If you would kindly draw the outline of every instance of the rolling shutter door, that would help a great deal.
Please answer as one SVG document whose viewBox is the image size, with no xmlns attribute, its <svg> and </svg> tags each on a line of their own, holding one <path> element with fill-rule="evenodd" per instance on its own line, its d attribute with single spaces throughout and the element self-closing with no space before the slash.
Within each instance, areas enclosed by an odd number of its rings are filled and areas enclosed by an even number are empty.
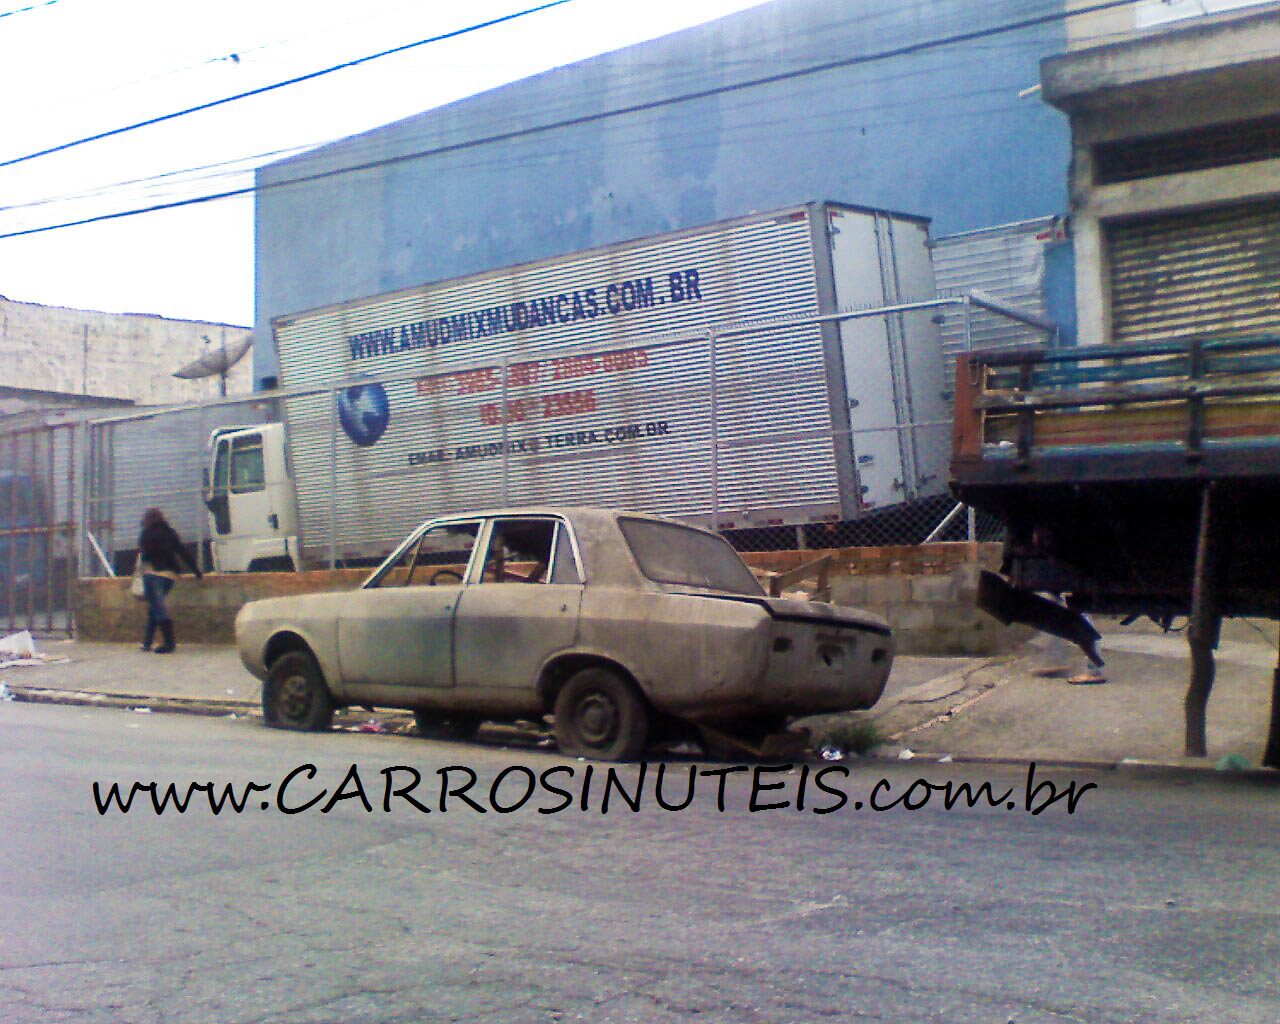
<svg viewBox="0 0 1280 1024">
<path fill-rule="evenodd" d="M 1152 343 L 1189 336 L 1280 332 L 1280 203 L 1266 202 L 1109 224 L 1107 231 L 1111 271 L 1112 337 L 1117 343 Z"/>
</svg>

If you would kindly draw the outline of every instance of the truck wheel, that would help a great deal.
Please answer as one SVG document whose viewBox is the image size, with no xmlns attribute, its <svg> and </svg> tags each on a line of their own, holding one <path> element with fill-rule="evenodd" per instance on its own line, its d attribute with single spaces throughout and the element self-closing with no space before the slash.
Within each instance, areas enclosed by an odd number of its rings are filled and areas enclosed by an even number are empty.
<svg viewBox="0 0 1280 1024">
<path fill-rule="evenodd" d="M 480 717 L 466 712 L 447 712 L 423 710 L 414 710 L 415 721 L 418 734 L 423 737 L 462 741 L 472 740 L 479 730 L 481 723 Z"/>
<path fill-rule="evenodd" d="M 265 724 L 272 727 L 300 731 L 326 731 L 332 726 L 334 706 L 332 698 L 319 667 L 311 655 L 304 651 L 293 651 L 283 655 L 272 665 L 264 684 L 262 700 Z"/>
<path fill-rule="evenodd" d="M 560 751 L 566 755 L 618 761 L 634 760 L 644 749 L 649 730 L 649 714 L 647 706 L 631 685 L 611 670 L 600 667 L 589 667 L 573 675 L 557 696 L 554 709 L 554 733 Z"/>
</svg>

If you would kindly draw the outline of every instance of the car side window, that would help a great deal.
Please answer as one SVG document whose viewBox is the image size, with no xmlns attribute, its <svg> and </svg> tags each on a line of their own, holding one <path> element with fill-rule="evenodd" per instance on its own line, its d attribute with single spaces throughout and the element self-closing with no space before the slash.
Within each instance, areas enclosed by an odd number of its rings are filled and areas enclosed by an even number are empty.
<svg viewBox="0 0 1280 1024">
<path fill-rule="evenodd" d="M 548 582 L 547 574 L 551 563 L 557 522 L 547 519 L 503 519 L 494 521 L 480 583 L 501 582 L 539 584 Z"/>
<path fill-rule="evenodd" d="M 379 578 L 377 586 L 381 588 L 411 586 L 460 586 L 477 539 L 479 524 L 474 523 L 440 525 L 427 530 L 417 542 L 404 550 L 394 565 Z"/>
<path fill-rule="evenodd" d="M 577 584 L 582 583 L 581 575 L 574 556 L 574 551 L 568 526 L 563 523 L 557 525 L 555 548 L 555 558 L 552 577 L 552 583 Z"/>
</svg>

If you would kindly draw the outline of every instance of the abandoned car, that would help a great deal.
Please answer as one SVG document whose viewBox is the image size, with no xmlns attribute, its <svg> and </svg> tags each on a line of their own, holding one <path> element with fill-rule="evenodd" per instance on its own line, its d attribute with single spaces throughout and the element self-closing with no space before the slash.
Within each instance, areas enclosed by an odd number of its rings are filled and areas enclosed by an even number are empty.
<svg viewBox="0 0 1280 1024">
<path fill-rule="evenodd" d="M 545 508 L 449 516 L 420 525 L 355 591 L 275 598 L 247 603 L 235 620 L 240 657 L 263 682 L 264 719 L 271 726 L 303 730 L 327 729 L 336 706 L 373 705 L 414 710 L 421 731 L 467 736 L 485 720 L 553 717 L 554 737 L 565 754 L 612 760 L 635 759 L 649 740 L 687 735 L 698 729 L 743 734 L 782 729 L 787 717 L 870 707 L 882 693 L 894 657 L 890 631 L 883 621 L 854 609 L 769 597 L 731 545 L 714 533 L 653 516 L 587 508 Z"/>
</svg>

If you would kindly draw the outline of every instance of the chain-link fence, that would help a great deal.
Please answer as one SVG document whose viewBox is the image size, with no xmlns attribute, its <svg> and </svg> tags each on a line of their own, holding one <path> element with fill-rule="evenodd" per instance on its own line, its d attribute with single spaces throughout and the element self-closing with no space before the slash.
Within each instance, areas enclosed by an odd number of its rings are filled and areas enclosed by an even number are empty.
<svg viewBox="0 0 1280 1024">
<path fill-rule="evenodd" d="M 962 541 L 1001 541 L 1004 535 L 1004 524 L 991 514 L 972 509 L 945 495 L 936 495 L 868 513 L 854 520 L 727 530 L 721 531 L 734 547 L 743 552 L 910 546 L 926 543 Z"/>
<path fill-rule="evenodd" d="M 279 402 L 258 394 L 197 405 L 148 410 L 92 421 L 84 425 L 87 459 L 83 469 L 85 482 L 80 516 L 85 525 L 81 558 L 88 575 L 131 573 L 143 513 L 150 507 L 159 507 L 183 539 L 199 554 L 204 568 L 212 568 L 210 519 L 206 503 L 211 482 L 207 479 L 211 435 L 217 430 L 270 422 L 279 417 Z"/>
<path fill-rule="evenodd" d="M 130 570 L 141 514 L 159 506 L 210 566 L 213 545 L 240 529 L 233 514 L 209 516 L 209 499 L 238 501 L 285 482 L 296 505 L 297 538 L 289 554 L 307 568 L 377 560 L 419 522 L 431 516 L 506 505 L 593 504 L 670 515 L 720 529 L 741 550 L 883 546 L 998 537 L 999 524 L 958 507 L 948 493 L 952 369 L 939 350 L 936 327 L 940 309 L 965 314 L 971 302 L 962 296 L 894 307 L 707 329 L 684 335 L 632 337 L 606 347 L 534 352 L 520 358 L 439 360 L 430 374 L 359 380 L 99 420 L 85 425 L 80 566 L 88 573 Z M 215 467 L 209 444 L 216 431 L 283 421 L 288 438 L 275 481 L 263 438 L 230 451 L 230 465 Z M 261 499 L 249 531 L 290 518 Z"/>
</svg>

